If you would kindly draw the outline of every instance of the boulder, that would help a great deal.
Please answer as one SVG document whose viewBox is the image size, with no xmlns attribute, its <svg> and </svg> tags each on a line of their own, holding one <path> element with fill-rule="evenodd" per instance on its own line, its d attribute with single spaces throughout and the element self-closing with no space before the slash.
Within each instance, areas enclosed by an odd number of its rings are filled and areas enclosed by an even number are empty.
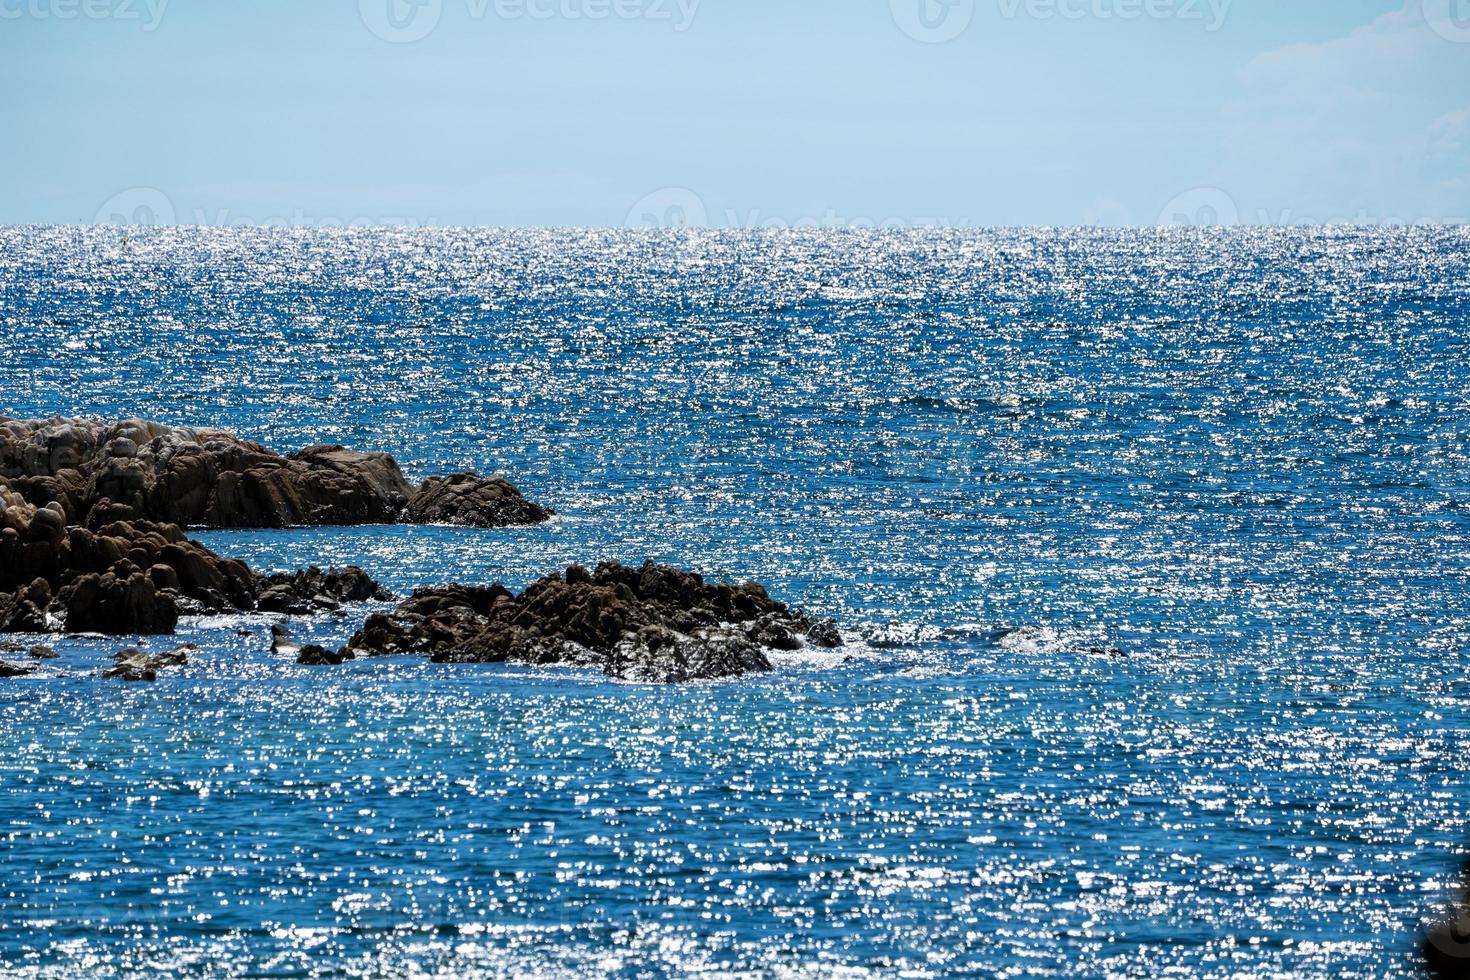
<svg viewBox="0 0 1470 980">
<path fill-rule="evenodd" d="M 405 517 L 410 523 L 439 524 L 483 528 L 498 528 L 539 524 L 553 516 L 553 512 L 530 501 L 512 484 L 499 477 L 481 478 L 472 471 L 445 477 L 427 479 L 408 501 Z"/>
<path fill-rule="evenodd" d="M 47 632 L 52 624 L 46 612 L 52 599 L 49 583 L 44 579 L 37 579 L 28 585 L 21 587 L 10 593 L 0 592 L 0 633 L 32 633 Z"/>
<path fill-rule="evenodd" d="M 0 679 L 4 679 L 27 676 L 33 673 L 37 670 L 37 666 L 33 664 L 18 664 L 0 661 Z"/>
<path fill-rule="evenodd" d="M 766 648 L 787 649 L 802 646 L 804 636 L 816 632 L 815 642 L 824 645 L 842 640 L 830 623 L 819 623 L 771 598 L 760 585 L 706 584 L 700 575 L 649 562 L 638 568 L 605 562 L 593 573 L 579 566 L 538 581 L 517 596 L 499 584 L 485 588 L 456 585 L 418 591 L 389 614 L 373 614 L 349 642 L 348 649 L 364 655 L 420 654 L 441 662 L 506 662 L 591 665 L 621 679 L 662 683 L 738 676 L 771 670 Z"/>
</svg>

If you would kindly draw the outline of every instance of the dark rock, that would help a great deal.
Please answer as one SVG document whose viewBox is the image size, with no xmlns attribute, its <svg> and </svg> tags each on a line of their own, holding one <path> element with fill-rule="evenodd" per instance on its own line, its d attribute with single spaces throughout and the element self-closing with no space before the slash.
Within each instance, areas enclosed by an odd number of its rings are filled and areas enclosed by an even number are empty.
<svg viewBox="0 0 1470 980">
<path fill-rule="evenodd" d="M 54 650 L 47 646 L 41 645 L 37 645 L 30 648 L 28 655 L 31 659 L 38 660 L 50 660 L 57 659 L 58 655 Z"/>
<path fill-rule="evenodd" d="M 354 658 L 354 654 L 349 650 L 345 649 L 338 651 L 329 650 L 319 645 L 308 645 L 301 649 L 297 664 L 312 666 L 336 666 Z"/>
<path fill-rule="evenodd" d="M 609 675 L 633 682 L 667 684 L 702 679 L 732 677 L 771 670 L 771 664 L 760 647 L 743 632 L 729 629 L 699 629 L 692 635 L 680 634 L 660 626 L 647 626 L 618 642 L 604 668 Z"/>
<path fill-rule="evenodd" d="M 36 665 L 30 664 L 16 664 L 3 661 L 0 661 L 0 678 L 12 678 L 26 676 L 34 673 L 37 669 Z"/>
<path fill-rule="evenodd" d="M 662 683 L 736 676 L 772 669 L 763 647 L 791 649 L 820 624 L 772 599 L 760 585 L 706 584 L 700 575 L 646 562 L 640 569 L 604 562 L 594 573 L 573 565 L 564 576 L 543 577 L 518 596 L 501 586 L 475 588 L 456 585 L 418 591 L 390 614 L 373 614 L 349 643 L 348 648 L 368 655 L 423 654 L 441 662 L 506 662 L 597 665 L 612 677 Z"/>
<path fill-rule="evenodd" d="M 825 619 L 811 623 L 807 630 L 807 640 L 815 646 L 823 648 L 837 648 L 845 645 L 834 619 Z"/>
<path fill-rule="evenodd" d="M 51 603 L 51 589 L 45 579 L 38 579 L 12 593 L 0 592 L 0 633 L 15 632 L 47 632 L 51 628 L 46 611 Z"/>
<path fill-rule="evenodd" d="M 178 621 L 178 608 L 172 597 L 159 591 L 145 575 L 136 573 L 124 579 L 110 572 L 101 575 L 89 574 L 78 577 L 58 595 L 57 601 L 66 611 L 66 627 L 69 632 L 91 632 L 112 635 L 156 635 L 173 633 Z"/>
<path fill-rule="evenodd" d="M 102 672 L 103 679 L 118 679 L 130 682 L 154 682 L 159 672 L 188 664 L 192 653 L 197 653 L 198 648 L 190 643 L 167 652 L 151 656 L 135 648 L 128 648 L 114 655 L 115 666 Z"/>
<path fill-rule="evenodd" d="M 303 571 L 261 577 L 258 581 L 260 590 L 257 608 L 263 611 L 295 615 L 304 615 L 321 610 L 335 610 L 340 602 L 394 601 L 394 596 L 371 578 L 363 569 L 353 565 L 341 570 L 334 568 L 324 571 L 314 566 Z"/>
<path fill-rule="evenodd" d="M 485 528 L 498 528 L 539 524 L 553 516 L 553 512 L 526 499 L 516 487 L 500 477 L 481 478 L 472 471 L 451 476 L 429 478 L 408 501 L 405 518 L 412 523 L 441 524 Z"/>
</svg>

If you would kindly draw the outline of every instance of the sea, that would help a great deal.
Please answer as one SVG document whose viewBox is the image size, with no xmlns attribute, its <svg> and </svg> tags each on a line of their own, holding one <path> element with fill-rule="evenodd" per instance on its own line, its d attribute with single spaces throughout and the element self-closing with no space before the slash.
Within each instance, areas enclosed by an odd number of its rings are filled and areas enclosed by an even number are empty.
<svg viewBox="0 0 1470 980">
<path fill-rule="evenodd" d="M 779 654 L 771 675 L 667 687 L 620 683 L 588 670 L 384 659 L 311 669 L 270 653 L 267 615 L 185 620 L 176 639 L 200 645 L 192 665 L 140 686 L 95 676 L 128 638 L 51 638 L 60 656 L 35 677 L 0 681 L 0 974 L 8 978 L 893 977 L 1414 977 L 1421 930 L 1445 909 L 1470 842 L 1470 672 L 1470 229 L 1456 227 L 807 231 L 11 227 L 0 229 L 0 415 L 147 419 L 228 428 L 282 451 L 324 442 L 393 453 L 412 480 L 467 469 L 504 475 L 559 515 L 543 527 L 491 531 L 407 526 L 206 532 L 194 536 L 262 572 L 353 562 L 398 593 L 445 582 L 525 584 L 572 564 L 668 562 L 722 581 L 760 580 L 776 596 L 842 625 L 846 649 Z M 372 607 L 292 624 L 299 639 L 341 644 Z"/>
</svg>

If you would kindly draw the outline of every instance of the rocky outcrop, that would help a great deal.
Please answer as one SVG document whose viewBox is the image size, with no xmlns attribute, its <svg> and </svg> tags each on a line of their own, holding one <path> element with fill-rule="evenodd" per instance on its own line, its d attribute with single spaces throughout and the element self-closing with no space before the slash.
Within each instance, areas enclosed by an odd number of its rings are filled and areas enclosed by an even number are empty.
<svg viewBox="0 0 1470 980">
<path fill-rule="evenodd" d="M 158 672 L 188 664 L 191 654 L 198 653 L 198 646 L 187 644 L 168 652 L 150 656 L 135 648 L 128 648 L 114 655 L 115 666 L 102 672 L 100 676 L 106 679 L 118 679 L 130 682 L 155 682 Z"/>
<path fill-rule="evenodd" d="M 415 493 L 391 455 L 360 452 L 334 445 L 314 446 L 283 456 L 263 446 L 218 429 L 171 426 L 137 420 L 109 423 L 64 418 L 24 421 L 0 416 L 0 482 L 35 506 L 55 505 L 65 524 L 97 528 L 125 520 L 217 528 L 271 528 L 307 525 L 354 525 L 396 522 L 409 513 L 444 513 L 442 522 L 494 527 L 545 520 L 549 513 L 525 500 L 508 482 L 465 475 L 427 483 Z"/>
<path fill-rule="evenodd" d="M 313 566 L 303 571 L 262 577 L 258 580 L 259 592 L 257 607 L 260 611 L 299 615 L 336 611 L 343 602 L 392 602 L 396 597 L 376 582 L 361 567 L 351 566 L 340 570 L 332 568 L 325 571 Z"/>
<path fill-rule="evenodd" d="M 447 477 L 428 479 L 410 499 L 404 516 L 410 523 L 439 524 L 484 528 L 498 528 L 539 524 L 553 516 L 553 512 L 528 500 L 510 482 L 497 477 L 481 478 L 472 471 Z"/>
<path fill-rule="evenodd" d="M 115 522 L 94 530 L 66 524 L 62 507 L 54 501 L 38 508 L 10 491 L 0 491 L 0 632 L 44 632 L 64 628 L 71 632 L 98 632 L 119 635 L 172 633 L 180 613 L 254 609 L 256 580 L 244 562 L 222 558 L 202 545 L 187 538 L 179 527 L 142 522 Z"/>
<path fill-rule="evenodd" d="M 518 596 L 502 586 L 468 587 L 457 585 L 419 591 L 390 614 L 373 614 L 343 652 L 365 655 L 420 654 L 441 662 L 511 662 L 600 666 L 609 675 L 628 680 L 663 683 L 738 676 L 772 669 L 765 649 L 797 649 L 805 642 L 827 646 L 841 645 L 841 638 L 830 621 L 817 622 L 771 598 L 760 585 L 707 584 L 699 575 L 649 563 L 638 569 L 606 562 L 592 572 L 578 566 L 537 581 Z"/>
</svg>

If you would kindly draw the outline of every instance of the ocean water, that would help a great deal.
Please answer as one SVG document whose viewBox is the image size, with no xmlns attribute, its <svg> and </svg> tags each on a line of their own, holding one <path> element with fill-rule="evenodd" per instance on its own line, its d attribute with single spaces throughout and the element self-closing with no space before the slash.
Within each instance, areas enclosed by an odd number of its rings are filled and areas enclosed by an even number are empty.
<svg viewBox="0 0 1470 980">
<path fill-rule="evenodd" d="M 199 534 L 261 571 L 355 561 L 397 591 L 448 580 L 526 582 L 573 562 L 660 560 L 743 581 L 842 622 L 853 642 L 847 651 L 782 655 L 772 676 L 668 689 L 622 684 L 585 671 L 389 660 L 310 670 L 270 655 L 265 617 L 186 622 L 198 662 L 152 686 L 123 686 L 90 676 L 124 642 L 67 638 L 43 677 L 0 682 L 0 973 L 8 977 L 907 976 L 1413 976 L 1413 947 L 1470 842 L 1466 768 L 1470 572 L 1470 231 L 1459 229 L 892 232 L 561 232 L 10 228 L 0 232 L 0 414 L 126 416 L 227 426 L 283 450 L 323 441 L 394 452 L 413 478 L 469 467 L 504 474 L 562 515 L 547 527 L 499 532 L 400 527 Z M 365 612 L 301 623 L 298 636 L 341 642 Z"/>
</svg>

